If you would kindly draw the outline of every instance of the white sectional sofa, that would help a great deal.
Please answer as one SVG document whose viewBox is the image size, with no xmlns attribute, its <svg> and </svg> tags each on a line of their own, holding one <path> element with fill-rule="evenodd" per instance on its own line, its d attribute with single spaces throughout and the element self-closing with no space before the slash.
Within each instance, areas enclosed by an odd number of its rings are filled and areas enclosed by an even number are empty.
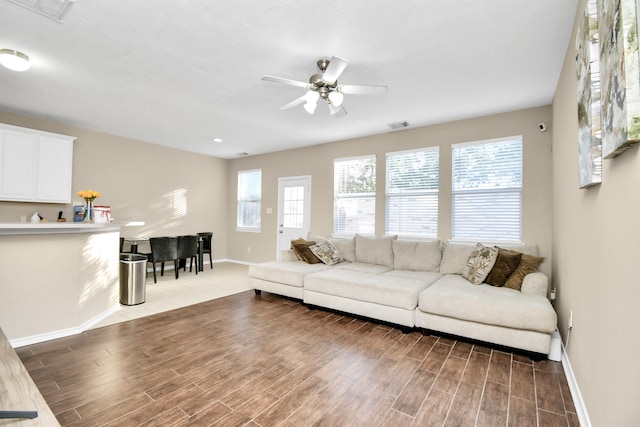
<svg viewBox="0 0 640 427">
<path fill-rule="evenodd" d="M 324 249 L 332 248 L 334 259 L 323 258 L 328 264 L 318 262 L 311 264 L 301 260 L 291 251 L 283 251 L 282 260 L 251 265 L 249 269 L 250 281 L 256 292 L 265 291 L 302 300 L 306 304 L 327 308 L 412 328 L 416 327 L 543 354 L 549 353 L 552 332 L 556 329 L 557 316 L 547 297 L 549 284 L 546 275 L 539 271 L 527 274 L 521 282 L 520 289 L 493 286 L 487 283 L 472 284 L 470 280 L 477 281 L 483 277 L 470 277 L 476 271 L 468 267 L 478 253 L 475 245 L 434 242 L 408 242 L 389 237 L 374 238 L 357 235 L 351 239 L 336 239 L 308 238 L 316 242 L 323 241 Z M 510 248 L 533 258 L 537 255 L 537 246 L 520 246 Z M 483 267 L 502 274 L 493 255 L 495 265 Z"/>
</svg>

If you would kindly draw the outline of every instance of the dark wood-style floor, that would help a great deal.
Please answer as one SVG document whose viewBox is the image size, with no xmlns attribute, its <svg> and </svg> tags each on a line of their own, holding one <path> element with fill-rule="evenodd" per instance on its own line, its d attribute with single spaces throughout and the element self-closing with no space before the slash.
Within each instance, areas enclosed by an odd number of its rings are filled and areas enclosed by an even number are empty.
<svg viewBox="0 0 640 427">
<path fill-rule="evenodd" d="M 396 328 L 318 309 L 312 310 L 298 302 L 264 293 L 258 297 L 252 291 L 86 332 L 75 336 L 19 348 L 17 352 L 61 424 L 71 426 L 153 426 L 213 425 L 236 426 L 476 426 L 578 426 L 578 420 L 560 363 L 548 361 L 533 361 L 525 356 L 437 336 L 423 335 L 417 331 L 406 334 Z"/>
</svg>

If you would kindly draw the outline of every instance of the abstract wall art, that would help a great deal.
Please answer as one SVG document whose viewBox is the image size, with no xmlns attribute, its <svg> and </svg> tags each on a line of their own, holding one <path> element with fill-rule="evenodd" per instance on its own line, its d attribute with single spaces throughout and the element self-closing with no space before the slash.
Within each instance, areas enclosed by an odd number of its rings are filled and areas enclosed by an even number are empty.
<svg viewBox="0 0 640 427">
<path fill-rule="evenodd" d="M 578 121 L 578 151 L 579 173 L 579 188 L 587 188 L 601 183 L 602 172 L 601 105 L 600 69 L 600 54 L 597 7 L 596 0 L 589 0 L 577 28 L 575 49 L 576 53 Z"/>
<path fill-rule="evenodd" d="M 602 132 L 602 153 L 604 158 L 613 158 L 625 151 L 640 140 L 640 61 L 638 45 L 638 11 L 636 0 L 597 0 L 600 49 Z"/>
</svg>

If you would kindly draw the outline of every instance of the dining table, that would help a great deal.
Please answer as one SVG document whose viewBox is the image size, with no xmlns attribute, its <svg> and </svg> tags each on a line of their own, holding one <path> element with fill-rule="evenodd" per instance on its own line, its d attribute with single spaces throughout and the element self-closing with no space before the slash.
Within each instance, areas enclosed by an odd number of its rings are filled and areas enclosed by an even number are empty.
<svg viewBox="0 0 640 427">
<path fill-rule="evenodd" d="M 138 247 L 142 244 L 149 244 L 149 238 L 139 237 L 124 237 L 124 242 L 129 243 L 131 247 L 130 252 L 133 253 L 138 253 Z M 203 248 L 203 238 L 198 235 L 198 271 L 203 271 L 203 261 L 204 257 Z M 168 236 L 171 237 L 176 237 L 174 236 Z"/>
</svg>

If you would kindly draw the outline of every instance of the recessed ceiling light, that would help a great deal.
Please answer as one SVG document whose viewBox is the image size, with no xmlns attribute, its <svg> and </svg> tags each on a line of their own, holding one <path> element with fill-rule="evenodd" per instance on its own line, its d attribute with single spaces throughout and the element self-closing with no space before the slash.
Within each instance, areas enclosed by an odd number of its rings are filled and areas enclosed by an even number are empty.
<svg viewBox="0 0 640 427">
<path fill-rule="evenodd" d="M 28 70 L 30 67 L 29 57 L 25 54 L 21 52 L 15 50 L 9 49 L 0 49 L 0 64 L 9 69 L 15 71 L 19 71 L 19 72 Z"/>
<path fill-rule="evenodd" d="M 218 137 L 216 137 L 212 139 L 212 141 L 218 143 L 223 142 L 223 139 Z"/>
</svg>

